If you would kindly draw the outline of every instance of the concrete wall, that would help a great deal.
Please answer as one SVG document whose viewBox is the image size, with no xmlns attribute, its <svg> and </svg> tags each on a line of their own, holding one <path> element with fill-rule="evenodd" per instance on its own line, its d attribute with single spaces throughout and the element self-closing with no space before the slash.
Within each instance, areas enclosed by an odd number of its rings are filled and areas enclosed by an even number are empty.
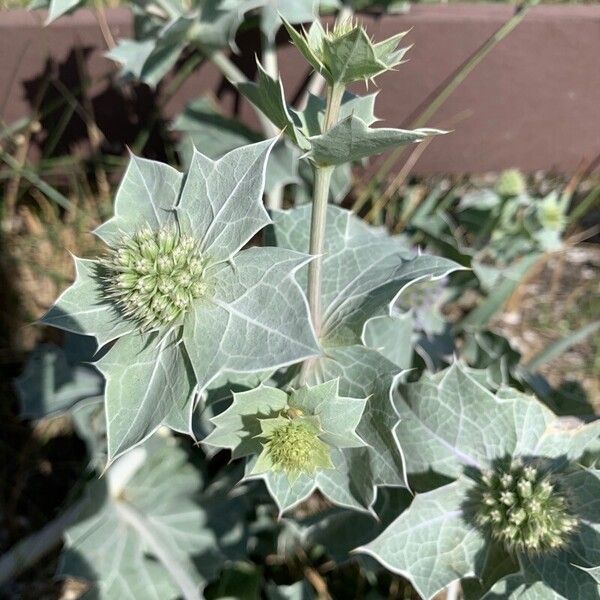
<svg viewBox="0 0 600 600">
<path fill-rule="evenodd" d="M 433 142 L 416 165 L 415 172 L 426 174 L 497 171 L 514 165 L 526 171 L 541 169 L 572 173 L 583 159 L 592 160 L 600 154 L 600 6 L 564 6 L 540 6 L 531 10 L 520 25 L 492 51 L 434 117 L 429 126 L 452 126 L 455 132 Z M 83 10 L 46 28 L 42 28 L 43 14 L 14 11 L 0 13 L 0 116 L 5 124 L 29 114 L 39 92 L 44 71 L 61 80 L 71 90 L 77 87 L 82 64 L 94 83 L 90 92 L 97 122 L 108 139 L 127 144 L 141 122 L 150 117 L 156 98 L 144 85 L 126 94 L 109 86 L 114 64 L 102 56 L 106 48 L 93 13 Z M 377 39 L 411 28 L 406 40 L 415 44 L 409 54 L 410 62 L 379 78 L 380 93 L 376 110 L 387 126 L 407 126 L 464 62 L 513 14 L 513 7 L 506 5 L 415 5 L 407 16 L 364 17 L 369 31 Z M 209 65 L 203 65 L 163 109 L 166 119 L 176 114 L 191 99 L 203 93 L 213 92 L 228 112 L 240 114 L 249 124 L 255 123 L 251 110 Z M 295 49 L 282 37 L 279 53 L 282 75 L 290 97 L 295 96 L 308 72 Z M 114 38 L 131 36 L 132 23 L 128 10 L 114 9 L 107 14 Z M 252 76 L 254 56 L 251 40 L 242 40 L 238 64 Z M 71 151 L 77 148 L 77 128 L 83 124 L 72 123 L 72 137 L 65 141 Z"/>
</svg>

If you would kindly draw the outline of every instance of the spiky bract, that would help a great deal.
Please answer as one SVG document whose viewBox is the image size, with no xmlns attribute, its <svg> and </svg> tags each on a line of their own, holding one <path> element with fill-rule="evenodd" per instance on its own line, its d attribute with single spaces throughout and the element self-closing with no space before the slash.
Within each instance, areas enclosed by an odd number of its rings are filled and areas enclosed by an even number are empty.
<svg viewBox="0 0 600 600">
<path fill-rule="evenodd" d="M 206 284 L 204 276 L 205 264 L 194 239 L 180 234 L 174 227 L 165 227 L 157 231 L 145 228 L 124 239 L 119 246 L 100 260 L 99 274 L 109 296 L 123 315 L 137 323 L 142 330 L 150 330 L 175 324 L 190 306 L 193 301 L 203 295 L 206 290 Z"/>
<path fill-rule="evenodd" d="M 494 538 L 503 543 L 508 551 L 533 555 L 555 551 L 565 546 L 571 533 L 577 526 L 577 519 L 569 513 L 568 503 L 564 494 L 559 490 L 553 477 L 538 467 L 516 459 L 505 469 L 486 472 L 482 475 L 478 493 L 478 505 L 475 519 L 478 525 L 489 528 Z"/>
</svg>

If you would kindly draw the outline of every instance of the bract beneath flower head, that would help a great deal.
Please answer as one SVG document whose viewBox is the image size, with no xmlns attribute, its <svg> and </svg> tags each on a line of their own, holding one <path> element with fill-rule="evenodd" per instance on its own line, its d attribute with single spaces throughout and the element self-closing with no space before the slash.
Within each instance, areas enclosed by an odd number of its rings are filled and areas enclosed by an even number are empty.
<svg viewBox="0 0 600 600">
<path fill-rule="evenodd" d="M 276 139 L 237 148 L 215 162 L 195 150 L 186 176 L 167 165 L 132 156 L 115 198 L 115 215 L 95 231 L 110 249 L 98 260 L 75 259 L 77 278 L 42 319 L 45 323 L 80 334 L 95 336 L 100 346 L 115 342 L 96 365 L 106 379 L 105 405 L 107 420 L 109 461 L 148 438 L 162 424 L 193 436 L 191 421 L 199 393 L 222 372 L 253 373 L 290 365 L 319 353 L 304 294 L 295 279 L 295 272 L 309 260 L 308 255 L 279 248 L 243 248 L 270 220 L 262 201 L 267 161 Z"/>
</svg>

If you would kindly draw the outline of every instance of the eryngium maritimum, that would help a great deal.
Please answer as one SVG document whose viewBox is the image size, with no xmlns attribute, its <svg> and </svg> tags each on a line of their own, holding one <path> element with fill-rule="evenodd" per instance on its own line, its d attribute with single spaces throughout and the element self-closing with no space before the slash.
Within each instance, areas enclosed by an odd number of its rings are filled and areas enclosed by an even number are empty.
<svg viewBox="0 0 600 600">
<path fill-rule="evenodd" d="M 147 227 L 124 239 L 120 245 L 100 261 L 100 275 L 106 290 L 120 312 L 126 317 L 136 322 L 143 331 L 175 324 L 190 306 L 193 301 L 201 296 L 205 290 L 204 274 L 205 262 L 200 254 L 195 239 L 179 234 L 175 228 L 166 227 L 156 231 Z"/>
<path fill-rule="evenodd" d="M 571 533 L 577 526 L 577 520 L 569 512 L 566 498 L 558 489 L 551 476 L 542 472 L 537 466 L 525 465 L 518 459 L 513 461 L 507 469 L 484 473 L 481 478 L 482 482 L 479 488 L 479 504 L 476 516 L 477 523 L 490 529 L 493 536 L 502 543 L 509 551 L 535 555 L 553 551 L 565 546 Z"/>
<path fill-rule="evenodd" d="M 275 428 L 266 435 L 267 441 L 264 447 L 272 465 L 272 470 L 284 470 L 292 480 L 301 473 L 312 473 L 319 468 L 332 468 L 329 446 L 319 439 L 319 430 L 311 423 L 299 417 L 291 419 Z"/>
</svg>

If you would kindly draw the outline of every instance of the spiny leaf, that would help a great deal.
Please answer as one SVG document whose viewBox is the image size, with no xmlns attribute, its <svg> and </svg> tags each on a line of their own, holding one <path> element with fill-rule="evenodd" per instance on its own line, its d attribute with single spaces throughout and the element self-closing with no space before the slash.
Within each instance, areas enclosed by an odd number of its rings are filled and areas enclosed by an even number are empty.
<svg viewBox="0 0 600 600">
<path fill-rule="evenodd" d="M 473 483 L 461 480 L 416 497 L 407 511 L 403 513 L 380 535 L 372 542 L 356 550 L 372 556 L 388 569 L 407 578 L 423 598 L 430 599 L 451 582 L 459 578 L 475 574 L 478 555 L 482 552 L 486 542 L 484 536 L 470 525 L 464 517 L 462 505 Z"/>
<path fill-rule="evenodd" d="M 199 472 L 188 462 L 186 453 L 176 446 L 174 440 L 154 440 L 121 460 L 104 478 L 91 482 L 86 488 L 78 522 L 67 530 L 65 546 L 58 573 L 91 581 L 93 593 L 103 600 L 129 597 L 136 598 L 175 599 L 184 594 L 186 598 L 200 598 L 202 588 L 208 578 L 212 577 L 223 560 L 214 534 L 208 526 L 207 513 L 195 498 L 202 486 L 202 479 Z M 118 476 L 129 472 L 129 480 L 119 481 Z"/>
<path fill-rule="evenodd" d="M 133 323 L 122 319 L 117 312 L 112 304 L 105 298 L 97 276 L 98 262 L 74 257 L 76 273 L 76 278 L 72 285 L 66 289 L 41 320 L 45 324 L 60 328 L 64 330 L 83 335 L 93 335 L 101 346 L 132 331 L 136 327 Z"/>
<path fill-rule="evenodd" d="M 102 359 L 95 364 L 107 379 L 105 411 L 106 410 L 109 462 L 152 435 L 171 411 L 178 409 L 182 412 L 190 400 L 195 383 L 191 367 L 182 345 L 177 343 L 174 334 L 158 340 L 156 336 L 132 334 L 120 339 Z"/>
<path fill-rule="evenodd" d="M 91 366 L 69 362 L 65 353 L 62 349 L 51 344 L 42 344 L 34 349 L 27 363 L 23 372 L 15 381 L 20 400 L 22 416 L 36 419 L 63 412 L 69 409 L 79 401 L 102 394 L 104 386 L 100 374 Z"/>
<path fill-rule="evenodd" d="M 371 128 L 359 117 L 352 115 L 341 121 L 325 133 L 310 138 L 310 158 L 320 165 L 336 165 L 351 162 L 382 153 L 389 149 L 403 145 L 422 141 L 429 136 L 442 134 L 446 133 L 440 130 L 423 128 L 414 130 L 406 130 L 391 128 Z"/>
<path fill-rule="evenodd" d="M 263 112 L 276 127 L 283 131 L 296 145 L 305 150 L 310 148 L 304 135 L 297 127 L 291 115 L 287 106 L 281 81 L 273 79 L 264 69 L 261 64 L 257 62 L 257 83 L 247 82 L 237 84 L 237 88 L 258 108 Z"/>
</svg>

